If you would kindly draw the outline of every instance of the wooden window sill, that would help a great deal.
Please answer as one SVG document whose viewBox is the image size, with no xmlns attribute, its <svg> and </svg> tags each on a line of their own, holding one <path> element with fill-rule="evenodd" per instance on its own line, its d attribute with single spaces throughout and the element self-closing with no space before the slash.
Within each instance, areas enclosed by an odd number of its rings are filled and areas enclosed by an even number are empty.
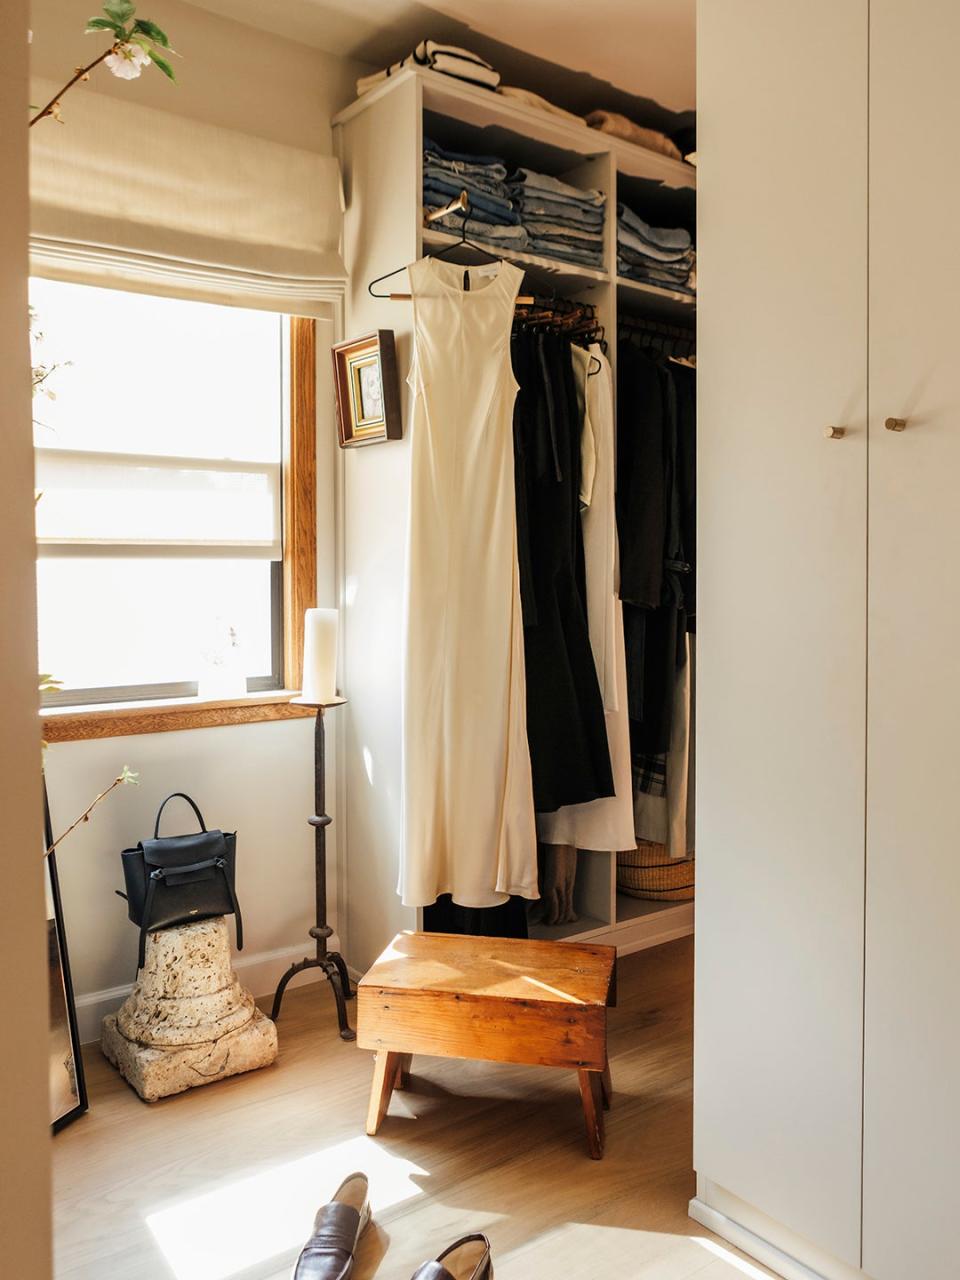
<svg viewBox="0 0 960 1280">
<path fill-rule="evenodd" d="M 48 743 L 83 740 L 299 718 L 313 717 L 316 709 L 290 702 L 299 695 L 294 691 L 281 690 L 268 693 L 254 693 L 230 700 L 204 701 L 197 699 L 172 699 L 161 702 L 112 704 L 78 708 L 46 708 L 41 713 L 42 735 Z"/>
</svg>

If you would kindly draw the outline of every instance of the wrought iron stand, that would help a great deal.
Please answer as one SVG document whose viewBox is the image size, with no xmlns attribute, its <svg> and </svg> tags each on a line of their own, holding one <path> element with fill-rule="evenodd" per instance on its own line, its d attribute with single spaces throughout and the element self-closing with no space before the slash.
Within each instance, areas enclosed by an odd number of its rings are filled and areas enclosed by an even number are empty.
<svg viewBox="0 0 960 1280">
<path fill-rule="evenodd" d="M 289 982 L 297 973 L 314 968 L 321 969 L 331 986 L 336 1004 L 341 1038 L 348 1041 L 357 1038 L 348 1021 L 346 1003 L 354 995 L 344 959 L 339 953 L 328 951 L 327 942 L 333 931 L 327 922 L 326 879 L 326 829 L 333 820 L 325 813 L 325 751 L 324 712 L 326 708 L 342 705 L 347 700 L 336 698 L 325 704 L 306 704 L 316 706 L 315 739 L 315 814 L 308 819 L 315 833 L 315 857 L 316 925 L 308 930 L 316 945 L 316 955 L 293 964 L 281 978 L 274 997 L 271 1018 L 278 1021 L 284 992 Z"/>
</svg>

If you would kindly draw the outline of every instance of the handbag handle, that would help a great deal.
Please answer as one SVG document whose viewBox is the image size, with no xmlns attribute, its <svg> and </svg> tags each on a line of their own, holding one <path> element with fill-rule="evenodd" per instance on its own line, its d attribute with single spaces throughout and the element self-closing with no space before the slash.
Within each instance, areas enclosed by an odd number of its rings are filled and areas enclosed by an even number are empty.
<svg viewBox="0 0 960 1280">
<path fill-rule="evenodd" d="M 162 803 L 158 811 L 155 826 L 154 835 L 154 839 L 158 838 L 162 812 L 169 800 L 176 798 L 184 798 L 193 810 L 199 823 L 202 833 L 207 831 L 203 818 L 199 809 L 195 802 L 187 794 L 178 792 L 170 794 Z"/>
</svg>

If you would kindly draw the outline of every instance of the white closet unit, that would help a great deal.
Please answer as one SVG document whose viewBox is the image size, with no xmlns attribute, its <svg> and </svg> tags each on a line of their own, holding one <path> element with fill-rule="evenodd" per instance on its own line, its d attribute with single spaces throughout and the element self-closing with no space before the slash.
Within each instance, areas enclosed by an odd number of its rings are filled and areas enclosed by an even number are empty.
<svg viewBox="0 0 960 1280">
<path fill-rule="evenodd" d="M 954 1220 L 960 1026 L 955 988 L 960 884 L 952 795 L 960 690 L 952 625 L 960 610 L 960 588 L 947 563 L 960 523 L 954 488 L 960 456 L 952 281 L 960 192 L 947 160 L 958 110 L 955 63 L 960 14 L 948 0 L 816 0 L 790 5 L 760 0 L 701 0 L 699 18 L 699 288 L 698 916 L 695 1036 L 695 1216 L 792 1280 L 955 1280 L 958 1270 Z"/>
<path fill-rule="evenodd" d="M 349 274 L 345 331 L 353 335 L 384 327 L 396 331 L 401 377 L 408 372 L 411 353 L 412 309 L 410 304 L 369 297 L 368 282 L 458 238 L 423 224 L 421 193 L 422 141 L 425 135 L 456 151 L 503 155 L 509 163 L 547 172 L 576 185 L 604 190 L 608 198 L 604 267 L 596 270 L 523 253 L 501 252 L 527 271 L 527 285 L 595 304 L 615 361 L 617 311 L 637 311 L 668 322 L 692 325 L 694 305 L 685 295 L 616 278 L 615 204 L 619 190 L 650 218 L 680 221 L 692 215 L 696 175 L 692 167 L 542 111 L 429 71 L 410 68 L 348 106 L 333 122 L 346 190 L 344 257 Z M 397 929 L 417 926 L 416 914 L 396 898 L 400 820 L 400 660 L 409 452 L 407 439 L 373 448 L 347 450 L 344 455 L 344 612 L 345 766 L 344 866 L 349 944 L 354 964 L 370 964 Z M 694 904 L 641 901 L 617 894 L 615 854 L 581 852 L 577 886 L 578 923 L 533 931 L 537 936 L 586 938 L 616 944 L 624 953 L 690 933 Z M 376 288 L 405 292 L 407 278 L 401 273 Z"/>
<path fill-rule="evenodd" d="M 960 999 L 956 988 L 960 965 L 960 856 L 957 849 L 956 793 L 960 684 L 955 623 L 960 614 L 960 583 L 954 563 L 960 526 L 956 487 L 960 471 L 960 391 L 956 332 L 957 228 L 960 223 L 960 186 L 950 158 L 960 104 L 955 56 L 960 43 L 960 8 L 948 0 L 870 0 L 870 489 L 869 664 L 863 1238 L 863 1268 L 875 1280 L 954 1280 L 958 1275 L 956 1168 L 960 1141 Z M 887 430 L 888 417 L 907 422 L 903 431 Z"/>
</svg>

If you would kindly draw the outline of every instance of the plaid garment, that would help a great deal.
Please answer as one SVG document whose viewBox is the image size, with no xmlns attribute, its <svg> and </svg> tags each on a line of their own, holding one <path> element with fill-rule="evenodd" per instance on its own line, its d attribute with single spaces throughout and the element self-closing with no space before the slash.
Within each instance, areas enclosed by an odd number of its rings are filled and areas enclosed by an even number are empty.
<svg viewBox="0 0 960 1280">
<path fill-rule="evenodd" d="M 633 758 L 633 775 L 634 791 L 661 798 L 666 795 L 666 754 L 647 755 L 637 753 Z"/>
</svg>

